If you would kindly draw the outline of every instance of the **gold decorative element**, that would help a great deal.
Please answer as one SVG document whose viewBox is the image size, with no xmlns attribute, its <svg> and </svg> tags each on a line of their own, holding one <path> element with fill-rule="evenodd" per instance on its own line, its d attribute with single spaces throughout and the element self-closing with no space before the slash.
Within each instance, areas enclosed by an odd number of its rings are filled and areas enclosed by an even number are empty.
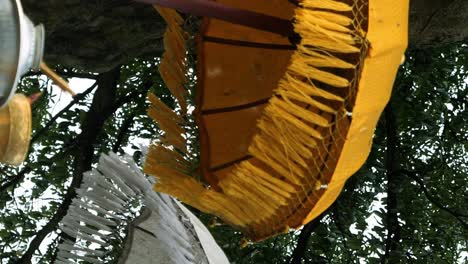
<svg viewBox="0 0 468 264">
<path fill-rule="evenodd" d="M 31 108 L 29 99 L 23 95 L 17 94 L 9 101 L 8 105 L 0 109 L 0 162 L 15 166 L 19 166 L 25 159 L 28 153 L 31 134 Z"/>
<path fill-rule="evenodd" d="M 59 88 L 68 93 L 73 97 L 76 96 L 76 93 L 72 90 L 67 82 L 56 73 L 48 66 L 43 61 L 42 63 L 41 61 L 40 66 L 41 71 L 51 79 L 53 80 L 53 81 Z"/>
</svg>

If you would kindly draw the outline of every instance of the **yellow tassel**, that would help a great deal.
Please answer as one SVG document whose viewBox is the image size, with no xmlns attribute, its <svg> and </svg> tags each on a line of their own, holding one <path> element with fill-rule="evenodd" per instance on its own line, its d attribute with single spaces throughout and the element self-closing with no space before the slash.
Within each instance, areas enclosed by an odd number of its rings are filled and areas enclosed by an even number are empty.
<svg viewBox="0 0 468 264">
<path fill-rule="evenodd" d="M 296 160 L 294 159 L 296 155 L 290 155 L 294 152 L 285 151 L 285 149 L 291 149 L 286 147 L 283 150 L 279 147 L 272 144 L 269 144 L 268 140 L 264 137 L 257 137 L 253 146 L 257 147 L 261 151 L 266 155 L 272 159 L 277 161 L 285 166 L 288 170 L 296 175 L 300 176 L 304 175 L 304 168 L 307 166 L 299 166 L 302 164 L 296 164 Z"/>
<path fill-rule="evenodd" d="M 312 18 L 311 17 L 327 21 L 330 23 L 335 23 L 339 25 L 344 26 L 346 27 L 351 25 L 353 21 L 352 19 L 348 17 L 341 14 L 329 12 L 327 11 L 321 11 L 310 9 L 298 9 L 296 15 L 297 13 L 300 17 L 301 12 L 305 12 L 310 20 Z"/>
<path fill-rule="evenodd" d="M 298 129 L 302 130 L 311 136 L 318 139 L 323 139 L 323 136 L 316 130 L 310 126 L 294 116 L 289 113 L 281 108 L 272 106 L 268 106 L 265 110 L 265 112 L 279 118 L 281 118 L 297 127 Z"/>
<path fill-rule="evenodd" d="M 250 201 L 248 205 L 245 206 L 257 206 L 261 208 L 261 210 L 267 212 L 268 214 L 272 214 L 276 211 L 275 210 L 270 204 L 265 202 L 263 198 L 257 193 L 252 192 L 248 191 L 245 187 L 242 187 L 237 184 L 236 183 L 231 181 L 230 184 L 224 187 L 223 190 L 225 189 L 227 195 L 242 199 L 243 200 L 247 199 Z"/>
<path fill-rule="evenodd" d="M 276 146 L 278 147 L 274 147 L 277 152 L 281 152 L 288 160 L 288 164 L 293 161 L 304 168 L 307 168 L 308 166 L 307 162 L 303 155 L 295 148 L 293 143 L 291 142 L 293 139 L 283 135 L 277 135 L 275 138 L 265 133 L 261 133 L 259 137 L 255 139 L 258 141 L 262 141 L 266 144 L 270 145 L 271 147 Z"/>
<path fill-rule="evenodd" d="M 169 64 L 167 59 L 163 59 L 159 66 L 159 70 L 162 78 L 165 83 L 170 91 L 176 98 L 181 106 L 185 110 L 186 106 L 185 98 L 187 93 L 183 84 L 187 82 L 185 76 L 180 77 L 175 75 L 174 71 L 169 69 L 174 69 L 178 67 Z"/>
<path fill-rule="evenodd" d="M 293 103 L 289 100 L 287 98 L 283 98 L 283 100 L 282 100 L 278 98 L 272 98 L 274 99 L 270 100 L 270 104 L 276 106 L 289 113 L 296 116 L 300 119 L 301 118 L 306 121 L 312 123 L 312 124 L 324 127 L 329 127 L 330 125 L 329 121 L 325 118 L 317 114 L 312 112 L 308 109 L 306 109 Z"/>
<path fill-rule="evenodd" d="M 317 49 L 309 48 L 311 47 L 298 46 L 297 53 L 293 54 L 291 60 L 296 60 L 296 58 L 302 60 L 306 63 L 312 65 L 316 67 L 330 67 L 334 68 L 353 69 L 355 68 L 355 66 L 343 60 L 333 56 L 334 55 L 321 51 L 320 53 Z"/>
<path fill-rule="evenodd" d="M 150 146 L 146 159 L 156 162 L 161 165 L 177 170 L 181 172 L 188 172 L 190 167 L 190 163 L 184 159 L 184 157 L 174 150 L 169 149 L 160 145 L 154 144 Z"/>
<path fill-rule="evenodd" d="M 323 15 L 326 14 L 330 14 L 330 13 L 319 11 L 314 11 L 303 9 L 299 9 L 296 13 L 297 16 L 307 16 L 307 22 L 303 22 L 304 24 L 315 25 L 329 30 L 347 33 L 349 33 L 351 30 L 345 26 L 351 25 L 352 20 L 347 17 L 338 15 L 333 15 L 333 17 L 329 15 Z M 337 19 L 337 21 L 332 20 L 329 18 Z M 341 24 L 337 22 L 343 23 Z"/>
<path fill-rule="evenodd" d="M 244 239 L 241 239 L 240 243 L 240 247 L 242 248 L 246 248 L 249 244 L 249 242 L 246 238 L 242 238 Z"/>
<path fill-rule="evenodd" d="M 309 81 L 306 83 L 293 77 L 290 73 L 286 73 L 285 78 L 280 83 L 280 87 L 283 89 L 288 89 L 301 91 L 306 94 L 310 96 L 314 96 L 323 97 L 323 98 L 340 102 L 344 102 L 344 99 L 330 92 L 318 88 L 312 83 L 314 82 Z"/>
<path fill-rule="evenodd" d="M 324 104 L 303 93 L 302 91 L 294 90 L 296 91 L 291 91 L 279 90 L 278 93 L 285 101 L 289 101 L 293 100 L 313 106 L 317 108 L 318 109 L 331 114 L 335 114 L 336 110 L 331 107 Z"/>
<path fill-rule="evenodd" d="M 174 133 L 180 135 L 184 133 L 184 129 L 173 120 L 168 118 L 154 108 L 153 109 L 152 107 L 148 109 L 148 115 L 159 124 L 160 127 L 167 133 Z"/>
<path fill-rule="evenodd" d="M 264 194 L 264 196 L 271 200 L 276 206 L 281 205 L 287 205 L 288 199 L 286 199 L 290 197 L 289 193 L 285 196 L 280 193 L 276 192 L 276 188 L 270 184 L 265 184 L 265 182 L 263 181 L 258 181 L 249 175 L 246 175 L 242 173 L 237 177 L 243 177 L 242 182 L 251 186 L 256 186 L 254 187 L 259 189 L 255 189 L 255 192 L 259 192 Z"/>
<path fill-rule="evenodd" d="M 167 133 L 161 137 L 161 143 L 162 143 L 167 146 L 173 146 L 177 148 L 178 150 L 184 152 L 182 153 L 187 153 L 187 148 L 185 139 L 180 135 Z"/>
<path fill-rule="evenodd" d="M 256 148 L 255 143 L 249 148 L 249 152 L 274 170 L 289 181 L 291 183 L 295 184 L 300 185 L 301 183 L 300 177 L 294 174 L 279 164 L 274 160 L 273 160 L 266 155 L 265 156 L 264 152 L 260 151 Z"/>
<path fill-rule="evenodd" d="M 176 59 L 171 56 L 166 53 L 163 58 L 159 66 L 159 70 L 162 76 L 164 76 L 169 79 L 175 84 L 182 85 L 187 82 L 184 70 L 181 66 L 174 61 Z"/>
<path fill-rule="evenodd" d="M 187 81 L 185 76 L 186 66 L 185 62 L 187 50 L 185 44 L 187 37 L 181 26 L 184 22 L 183 18 L 178 13 L 178 12 L 172 9 L 155 6 L 154 7 L 166 22 L 168 26 L 164 35 L 164 44 L 165 52 L 160 64 L 160 70 L 161 76 L 170 91 L 176 98 L 181 108 L 182 113 L 185 114 L 187 108 L 186 97 L 188 92 L 184 89 L 184 85 Z"/>
<path fill-rule="evenodd" d="M 236 204 L 234 201 L 227 198 L 226 195 L 215 192 L 216 191 L 206 190 L 202 197 L 200 198 L 201 204 L 211 205 L 209 210 L 203 210 L 217 215 L 231 223 L 238 226 L 245 226 L 246 222 L 245 220 L 247 217 L 245 213 L 239 206 L 240 206 L 238 202 Z"/>
<path fill-rule="evenodd" d="M 174 9 L 168 8 L 163 7 L 154 5 L 155 6 L 153 6 L 156 10 L 163 18 L 169 25 L 177 24 L 181 24 L 183 23 L 183 19 L 182 18 Z"/>
<path fill-rule="evenodd" d="M 273 193 L 269 189 L 257 184 L 255 181 L 250 181 L 244 177 L 246 175 L 239 175 L 238 173 L 237 177 L 233 177 L 232 180 L 239 186 L 245 190 L 255 195 L 264 201 L 262 202 L 275 210 L 280 206 L 278 204 L 285 205 L 286 199 L 283 197 Z"/>
<path fill-rule="evenodd" d="M 307 35 L 311 37 L 315 37 L 327 40 L 333 40 L 337 42 L 341 45 L 354 45 L 358 43 L 359 39 L 354 36 L 354 33 L 346 28 L 334 23 L 326 24 L 327 25 L 317 23 L 317 19 L 311 19 L 305 12 L 306 19 L 300 21 L 297 25 L 297 30 L 302 32 L 300 33 Z M 309 39 L 312 41 L 316 41 L 319 39 Z"/>
<path fill-rule="evenodd" d="M 185 133 L 185 129 L 181 126 L 186 122 L 171 109 L 162 102 L 153 94 L 149 94 L 148 97 L 152 105 L 148 108 L 148 114 L 159 126 L 165 133 L 164 137 L 160 140 L 166 145 L 171 145 L 175 147 L 179 150 L 185 153 L 187 152 L 186 142 L 183 136 Z"/>
<path fill-rule="evenodd" d="M 167 115 L 168 115 L 170 119 L 173 119 L 176 123 L 180 124 L 184 124 L 185 122 L 183 118 L 178 115 L 170 108 L 156 97 L 154 94 L 150 93 L 149 95 L 148 93 L 148 98 L 151 103 L 153 107 L 155 107 L 157 111 L 162 112 Z"/>
<path fill-rule="evenodd" d="M 284 181 L 270 175 L 260 168 L 256 166 L 255 166 L 249 162 L 245 162 L 241 164 L 248 170 L 252 171 L 252 175 L 254 175 L 258 177 L 264 181 L 267 182 L 271 183 L 272 186 L 276 186 L 277 189 L 278 187 L 278 193 L 282 193 L 282 195 L 286 197 L 290 195 L 289 194 L 294 192 L 295 188 L 290 184 Z"/>
<path fill-rule="evenodd" d="M 307 159 L 311 158 L 312 154 L 311 149 L 316 147 L 316 140 L 308 135 L 302 131 L 297 130 L 296 128 L 291 125 L 286 123 L 285 121 L 281 121 L 276 118 L 270 119 L 265 118 L 259 122 L 258 127 L 261 131 L 261 132 L 270 137 L 280 137 L 286 139 L 291 139 L 289 142 L 292 148 L 296 149 L 299 154 L 303 157 Z"/>
<path fill-rule="evenodd" d="M 335 87 L 342 88 L 349 86 L 349 81 L 342 77 L 336 75 L 316 68 L 306 63 L 298 57 L 291 64 L 288 69 L 292 73 L 300 75 L 307 70 L 309 78 L 317 80 Z"/>
<path fill-rule="evenodd" d="M 352 7 L 344 3 L 336 1 L 330 0 L 302 0 L 301 2 L 300 0 L 300 5 L 306 8 L 315 8 L 331 10 L 341 12 L 347 11 L 351 11 Z"/>
</svg>

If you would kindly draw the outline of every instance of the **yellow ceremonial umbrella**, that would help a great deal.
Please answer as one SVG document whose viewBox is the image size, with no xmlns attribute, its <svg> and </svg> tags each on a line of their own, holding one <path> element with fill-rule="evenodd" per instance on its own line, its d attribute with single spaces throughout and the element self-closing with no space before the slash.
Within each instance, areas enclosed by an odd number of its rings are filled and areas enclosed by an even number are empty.
<svg viewBox="0 0 468 264">
<path fill-rule="evenodd" d="M 183 18 L 172 9 L 157 8 L 169 24 L 165 40 L 166 52 L 160 66 L 160 73 L 183 109 L 178 115 L 153 95 L 148 96 L 151 102 L 149 113 L 166 133 L 162 139 L 151 147 L 146 160 L 145 172 L 158 177 L 155 189 L 172 195 L 184 202 L 201 210 L 215 215 L 241 230 L 253 240 L 259 240 L 303 225 L 317 217 L 335 201 L 348 178 L 360 168 L 365 161 L 371 148 L 373 132 L 380 115 L 389 99 L 394 79 L 407 45 L 408 0 L 306 0 L 298 1 L 274 0 L 164 1 L 145 1 L 205 16 L 198 39 L 196 107 L 195 116 L 199 130 L 202 180 L 191 177 L 186 158 L 185 124 L 184 115 L 186 91 L 182 88 L 186 80 L 186 56 L 185 43 L 187 35 L 182 29 Z"/>
</svg>

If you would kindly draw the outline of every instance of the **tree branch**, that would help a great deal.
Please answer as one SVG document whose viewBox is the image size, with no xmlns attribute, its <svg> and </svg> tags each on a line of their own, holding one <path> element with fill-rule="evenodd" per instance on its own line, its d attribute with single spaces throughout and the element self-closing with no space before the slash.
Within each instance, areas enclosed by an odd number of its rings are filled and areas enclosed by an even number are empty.
<svg viewBox="0 0 468 264">
<path fill-rule="evenodd" d="M 125 139 L 125 136 L 128 132 L 134 122 L 135 118 L 138 114 L 136 110 L 125 119 L 117 136 L 117 140 L 113 146 L 112 150 L 115 154 L 118 152 Z M 122 105 L 131 101 L 136 101 L 138 96 L 144 93 L 146 94 L 153 85 L 153 81 L 149 77 L 148 80 L 144 81 L 143 85 L 142 90 L 136 89 L 126 96 L 122 96 L 116 103 L 117 106 Z M 138 104 L 145 104 L 145 99 L 141 99 Z M 142 97 L 145 98 L 147 97 Z"/>
<path fill-rule="evenodd" d="M 59 76 L 67 78 L 76 78 L 93 79 L 97 79 L 99 75 L 90 73 L 76 72 L 67 72 L 54 70 Z M 36 72 L 37 71 L 32 71 L 27 73 L 22 77 L 27 77 L 40 76 L 45 74 L 40 71 Z"/>
<path fill-rule="evenodd" d="M 58 224 L 65 215 L 73 199 L 76 195 L 75 189 L 81 185 L 83 173 L 91 169 L 92 161 L 93 163 L 94 146 L 106 120 L 112 116 L 121 106 L 133 100 L 138 96 L 143 94 L 145 95 L 153 84 L 151 78 L 143 84 L 143 89 L 136 89 L 126 96 L 116 99 L 116 87 L 120 77 L 120 67 L 106 73 L 100 74 L 97 81 L 98 88 L 94 96 L 91 107 L 87 114 L 82 126 L 82 131 L 75 142 L 73 168 L 74 166 L 73 178 L 62 203 L 55 214 L 49 221 L 37 234 L 31 242 L 26 252 L 17 263 L 24 263 L 29 264 L 34 253 L 40 246 L 44 239 L 48 234 L 56 229 Z"/>
<path fill-rule="evenodd" d="M 338 210 L 337 203 L 335 203 L 335 204 L 332 208 L 332 218 L 334 223 L 341 235 L 343 240 L 343 244 L 346 255 L 351 259 L 352 256 L 348 246 L 347 239 L 347 233 L 340 220 L 340 214 Z"/>
<path fill-rule="evenodd" d="M 440 209 L 448 213 L 458 220 L 464 227 L 466 230 L 468 227 L 468 223 L 462 218 L 464 217 L 468 217 L 468 215 L 460 213 L 457 212 L 445 206 L 440 202 L 433 196 L 432 196 L 422 180 L 416 174 L 416 172 L 405 170 L 400 170 L 401 173 L 412 179 L 418 183 L 428 201 L 430 202 Z"/>
<path fill-rule="evenodd" d="M 326 215 L 325 212 L 313 221 L 305 225 L 302 230 L 300 235 L 299 236 L 297 245 L 292 254 L 290 262 L 292 264 L 300 264 L 305 255 L 306 250 L 309 239 L 315 229 L 321 224 L 320 222 L 322 218 Z"/>
<path fill-rule="evenodd" d="M 394 252 L 398 250 L 400 237 L 401 237 L 398 219 L 398 199 L 397 201 L 398 193 L 398 187 L 400 182 L 397 171 L 398 171 L 398 162 L 397 158 L 398 152 L 398 140 L 396 123 L 396 119 L 392 107 L 392 102 L 389 102 L 384 112 L 385 120 L 385 126 L 387 135 L 386 146 L 386 157 L 385 161 L 387 180 L 387 214 L 386 218 L 387 234 L 385 245 L 385 254 L 381 260 L 381 264 L 388 263 L 393 256 Z"/>
<path fill-rule="evenodd" d="M 91 168 L 93 158 L 94 144 L 99 134 L 103 127 L 105 120 L 114 114 L 115 108 L 114 102 L 115 100 L 117 83 L 120 75 L 120 67 L 106 73 L 100 74 L 97 81 L 98 87 L 93 99 L 91 107 L 87 114 L 82 126 L 82 131 L 77 139 L 73 165 L 74 169 L 72 182 L 68 189 L 63 201 L 54 215 L 49 221 L 36 235 L 29 245 L 28 249 L 17 263 L 22 263 L 29 264 L 33 255 L 40 246 L 46 236 L 57 228 L 58 223 L 66 215 L 68 208 L 76 194 L 75 189 L 81 185 L 83 173 Z"/>
<path fill-rule="evenodd" d="M 57 119 L 71 108 L 71 107 L 84 98 L 98 85 L 95 83 L 85 91 L 75 96 L 72 102 L 71 102 L 63 109 L 53 117 L 40 129 L 33 135 L 32 135 L 30 143 L 31 145 L 35 142 L 54 124 Z M 4 192 L 10 188 L 20 183 L 24 178 L 26 174 L 32 171 L 32 167 L 26 166 L 13 177 L 12 178 L 3 180 L 0 187 L 0 192 Z M 52 161 L 54 159 L 48 159 Z M 49 165 L 49 162 L 45 163 Z"/>
<path fill-rule="evenodd" d="M 113 146 L 112 150 L 114 153 L 118 153 L 119 150 L 124 142 L 125 138 L 126 135 L 132 126 L 134 122 L 134 120 L 136 116 L 136 112 L 134 112 L 130 114 L 124 121 L 117 136 L 117 139 L 114 145 Z"/>
<path fill-rule="evenodd" d="M 26 175 L 34 170 L 34 168 L 29 166 L 25 166 L 22 170 L 18 172 L 15 176 L 11 178 L 5 183 L 0 186 L 0 193 L 5 192 L 9 189 L 16 186 L 23 180 Z M 70 144 L 68 144 L 64 147 L 63 151 L 57 154 L 53 157 L 42 162 L 37 163 L 34 165 L 41 166 L 48 166 L 52 164 L 55 160 L 60 158 L 64 158 L 72 151 L 74 146 L 71 144 L 76 141 L 73 139 Z"/>
<path fill-rule="evenodd" d="M 32 168 L 27 166 L 28 167 L 25 167 L 14 176 L 3 181 L 2 180 L 2 184 L 0 187 L 0 192 L 3 193 L 7 191 L 10 187 L 15 186 L 23 179 L 26 174 L 32 171 Z"/>
<path fill-rule="evenodd" d="M 53 117 L 40 129 L 32 136 L 31 140 L 31 144 L 33 143 L 41 137 L 55 122 L 58 118 L 70 109 L 70 108 L 83 99 L 96 88 L 97 84 L 97 82 L 94 83 L 94 84 L 83 92 L 79 94 L 77 94 L 69 104 Z"/>
</svg>

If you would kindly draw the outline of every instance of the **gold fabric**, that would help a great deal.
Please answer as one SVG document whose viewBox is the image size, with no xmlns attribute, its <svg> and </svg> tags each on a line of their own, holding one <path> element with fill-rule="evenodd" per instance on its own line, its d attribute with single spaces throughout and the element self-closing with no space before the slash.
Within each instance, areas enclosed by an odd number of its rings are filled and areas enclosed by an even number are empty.
<svg viewBox="0 0 468 264">
<path fill-rule="evenodd" d="M 359 91 L 357 95 L 350 128 L 332 179 L 329 183 L 326 191 L 314 208 L 303 221 L 304 224 L 312 220 L 328 208 L 336 199 L 348 178 L 360 168 L 367 158 L 371 149 L 373 133 L 382 112 L 390 98 L 393 84 L 398 68 L 403 59 L 407 44 L 409 4 L 407 0 L 392 1 L 388 0 L 369 1 L 369 27 L 367 38 L 372 47 L 364 61 L 364 65 L 359 84 Z"/>
<path fill-rule="evenodd" d="M 25 159 L 28 152 L 31 133 L 31 109 L 29 100 L 23 95 L 17 94 L 10 101 L 6 107 L 0 109 L 0 162 L 15 166 L 19 166 Z"/>
</svg>

